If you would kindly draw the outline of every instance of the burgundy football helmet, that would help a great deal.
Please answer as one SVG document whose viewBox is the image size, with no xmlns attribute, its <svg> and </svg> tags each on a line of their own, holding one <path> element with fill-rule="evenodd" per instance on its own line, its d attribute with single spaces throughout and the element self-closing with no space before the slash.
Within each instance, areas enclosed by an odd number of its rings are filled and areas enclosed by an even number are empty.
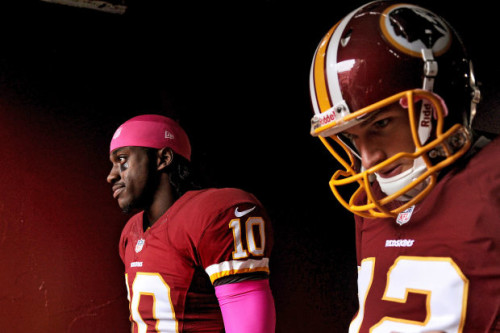
<svg viewBox="0 0 500 333">
<path fill-rule="evenodd" d="M 373 1 L 353 11 L 341 20 L 324 36 L 315 53 L 310 74 L 310 91 L 314 113 L 312 120 L 311 134 L 318 137 L 341 164 L 344 169 L 336 171 L 330 182 L 331 189 L 342 205 L 354 213 L 366 217 L 385 217 L 394 216 L 423 199 L 435 185 L 439 171 L 453 163 L 467 151 L 471 144 L 471 124 L 480 95 L 475 83 L 472 67 L 459 36 L 443 18 L 424 8 L 410 4 L 387 1 Z M 397 102 L 409 115 L 415 151 L 401 152 L 366 170 L 361 167 L 359 154 L 342 132 L 363 122 L 375 111 Z M 412 158 L 415 162 L 413 168 L 382 182 L 377 176 L 377 171 L 401 158 Z M 351 184 L 358 185 L 349 200 L 344 199 L 346 191 L 338 189 Z M 371 184 L 378 179 L 382 195 L 373 193 Z"/>
</svg>

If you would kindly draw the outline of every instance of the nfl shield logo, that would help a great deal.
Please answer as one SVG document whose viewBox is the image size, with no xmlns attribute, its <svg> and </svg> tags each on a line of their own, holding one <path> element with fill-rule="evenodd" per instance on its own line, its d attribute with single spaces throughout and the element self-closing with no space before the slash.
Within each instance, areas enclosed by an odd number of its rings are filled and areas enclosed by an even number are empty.
<svg viewBox="0 0 500 333">
<path fill-rule="evenodd" d="M 138 253 L 141 251 L 142 251 L 145 241 L 144 239 L 139 239 L 135 247 L 135 252 Z"/>
<path fill-rule="evenodd" d="M 415 206 L 413 205 L 402 212 L 398 214 L 398 216 L 396 222 L 400 225 L 402 225 L 406 223 L 410 220 L 412 214 Z"/>
</svg>

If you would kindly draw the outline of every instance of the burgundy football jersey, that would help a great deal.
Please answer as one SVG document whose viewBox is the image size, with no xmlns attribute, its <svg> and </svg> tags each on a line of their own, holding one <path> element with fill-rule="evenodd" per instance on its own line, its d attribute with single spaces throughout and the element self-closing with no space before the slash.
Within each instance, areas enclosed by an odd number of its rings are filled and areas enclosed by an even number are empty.
<svg viewBox="0 0 500 333">
<path fill-rule="evenodd" d="M 256 273 L 269 274 L 269 260 L 272 244 L 272 231 L 270 222 L 262 206 L 253 195 L 237 189 L 209 189 L 188 192 L 175 202 L 168 210 L 151 228 L 143 232 L 143 216 L 142 212 L 132 217 L 123 230 L 120 243 L 120 255 L 125 265 L 126 283 L 130 305 L 130 316 L 134 333 L 149 332 L 225 332 L 220 309 L 214 291 L 213 282 L 222 277 Z"/>
<path fill-rule="evenodd" d="M 366 219 L 356 216 L 359 311 L 352 321 L 349 332 L 425 332 L 434 330 L 449 332 L 491 332 L 497 330 L 500 301 L 500 140 L 495 140 L 485 147 L 463 167 L 448 173 L 422 202 L 400 214 L 397 219 Z"/>
</svg>

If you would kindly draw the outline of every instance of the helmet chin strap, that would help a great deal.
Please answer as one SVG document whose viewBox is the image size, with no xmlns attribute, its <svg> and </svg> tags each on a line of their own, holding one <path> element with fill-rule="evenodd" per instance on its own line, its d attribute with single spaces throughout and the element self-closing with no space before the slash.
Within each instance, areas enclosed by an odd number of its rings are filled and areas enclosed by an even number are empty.
<svg viewBox="0 0 500 333">
<path fill-rule="evenodd" d="M 421 175 L 426 169 L 426 164 L 420 156 L 419 158 L 415 159 L 412 167 L 409 169 L 393 177 L 387 178 L 383 178 L 376 174 L 375 175 L 378 182 L 380 186 L 382 191 L 387 195 L 391 195 L 395 193 L 404 187 L 408 185 Z M 403 201 L 408 201 L 422 191 L 427 185 L 427 180 L 418 184 L 414 187 L 398 198 L 398 200 Z"/>
<path fill-rule="evenodd" d="M 422 145 L 428 140 L 431 134 L 432 126 L 432 118 L 434 110 L 430 101 L 424 99 L 422 102 L 419 121 L 418 126 L 418 131 L 420 142 Z M 438 72 L 438 65 L 433 56 L 433 53 L 431 49 L 426 48 L 421 50 L 424 63 L 424 71 L 423 90 L 433 92 L 435 78 Z"/>
<path fill-rule="evenodd" d="M 425 172 L 427 166 L 421 157 L 415 159 L 411 168 L 391 178 L 383 178 L 375 174 L 377 180 L 383 192 L 388 195 L 394 194 L 399 190 L 408 185 Z M 423 144 L 430 138 L 432 129 L 432 120 L 434 109 L 430 101 L 422 98 L 418 127 L 418 136 L 421 144 Z M 424 72 L 423 89 L 432 92 L 434 85 L 434 80 L 438 71 L 438 65 L 433 56 L 433 51 L 427 48 L 421 50 L 424 63 Z M 397 199 L 401 201 L 408 201 L 420 193 L 427 185 L 427 181 L 423 181 L 415 186 Z"/>
</svg>

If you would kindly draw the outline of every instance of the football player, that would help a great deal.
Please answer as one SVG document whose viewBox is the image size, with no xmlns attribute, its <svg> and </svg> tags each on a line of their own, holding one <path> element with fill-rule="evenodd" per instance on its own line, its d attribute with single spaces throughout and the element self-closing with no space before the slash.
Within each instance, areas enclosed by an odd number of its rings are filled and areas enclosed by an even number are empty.
<svg viewBox="0 0 500 333">
<path fill-rule="evenodd" d="M 471 127 L 480 97 L 471 64 L 459 36 L 443 18 L 424 8 L 412 4 L 383 1 L 373 1 L 352 11 L 329 30 L 317 47 L 310 72 L 310 90 L 314 113 L 311 125 L 311 134 L 319 139 L 341 165 L 329 182 L 335 196 L 344 207 L 355 214 L 359 310 L 351 322 L 349 332 L 487 332 L 500 330 L 500 140 L 476 133 Z"/>
<path fill-rule="evenodd" d="M 271 224 L 265 210 L 256 197 L 242 190 L 231 188 L 216 189 L 212 188 L 200 189 L 196 187 L 190 172 L 191 147 L 188 136 L 175 120 L 159 115 L 140 115 L 125 122 L 115 132 L 110 145 L 110 157 L 112 168 L 107 178 L 112 187 L 113 196 L 122 210 L 126 212 L 138 211 L 127 223 L 123 229 L 119 246 L 119 253 L 125 265 L 125 278 L 129 301 L 132 332 L 213 332 L 264 333 L 275 332 L 275 313 L 274 302 L 269 283 L 269 259 L 273 241 Z"/>
</svg>

